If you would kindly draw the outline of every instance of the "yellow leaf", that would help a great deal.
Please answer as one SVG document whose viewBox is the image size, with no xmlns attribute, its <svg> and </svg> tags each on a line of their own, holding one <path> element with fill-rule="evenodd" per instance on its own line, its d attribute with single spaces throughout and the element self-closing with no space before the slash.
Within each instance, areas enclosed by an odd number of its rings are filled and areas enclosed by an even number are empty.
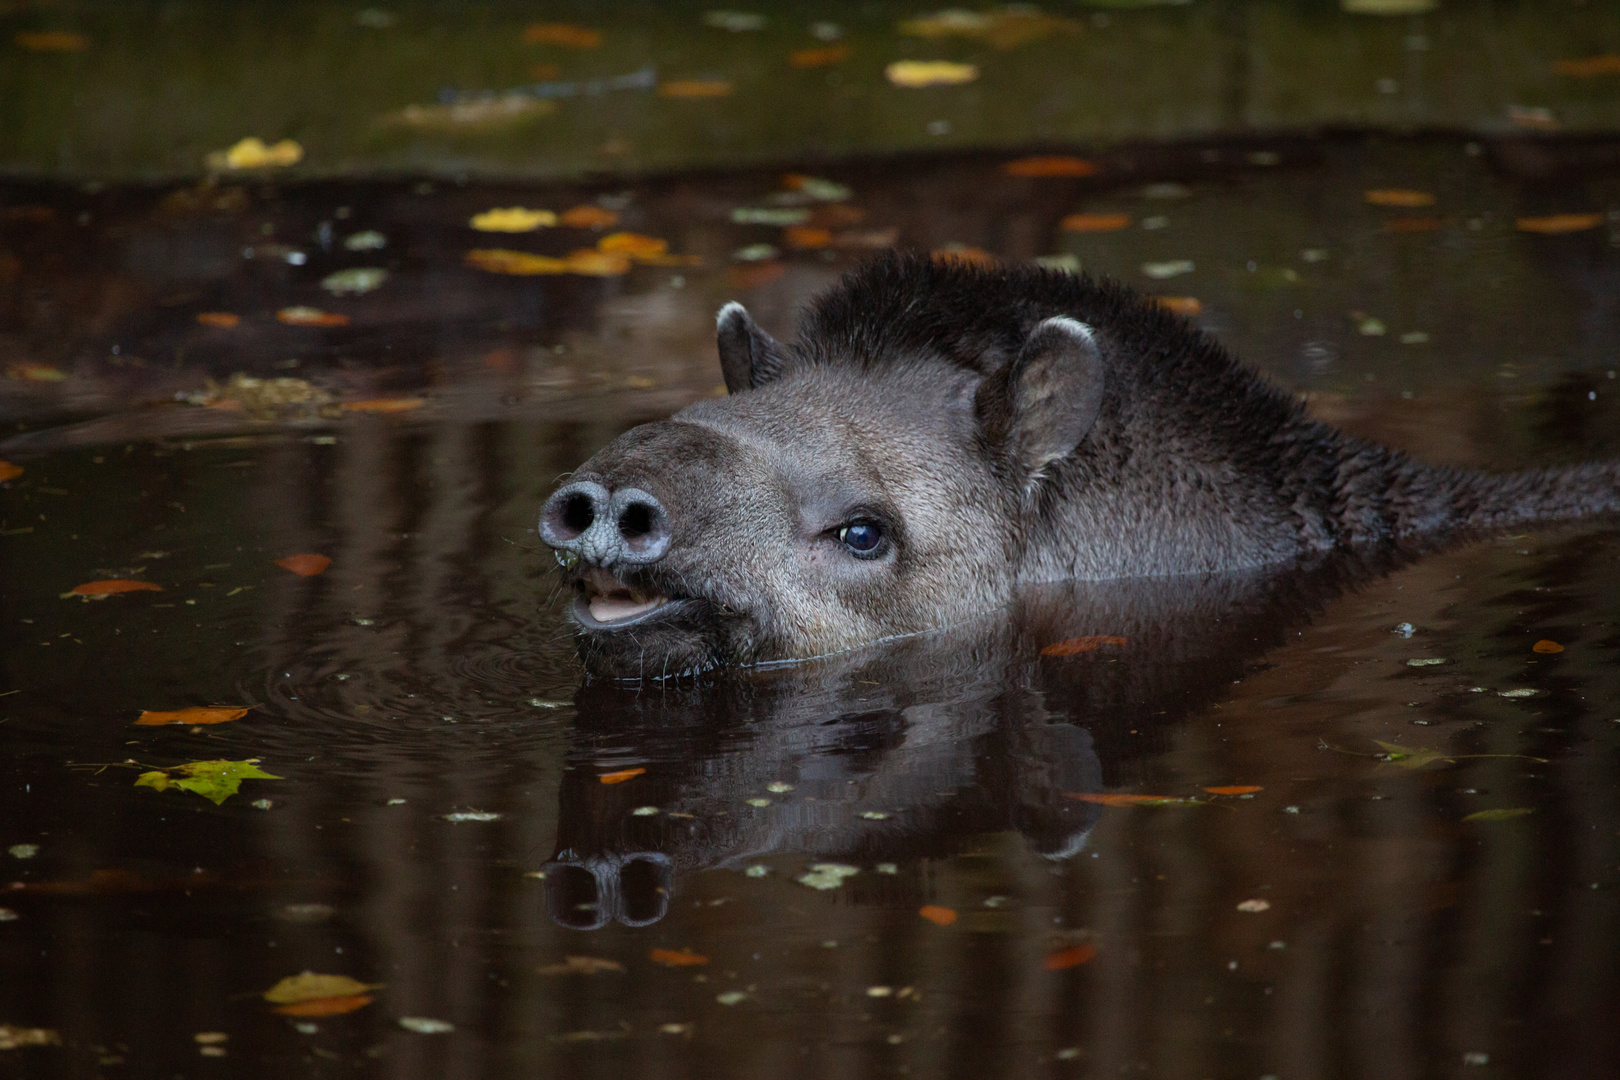
<svg viewBox="0 0 1620 1080">
<path fill-rule="evenodd" d="M 557 215 L 552 211 L 512 207 L 491 209 L 473 216 L 469 223 L 472 228 L 481 231 L 519 233 L 556 225 L 558 220 Z"/>
<path fill-rule="evenodd" d="M 885 69 L 885 76 L 894 85 L 907 88 L 919 88 L 942 85 L 958 85 L 976 80 L 980 73 L 977 65 L 939 60 L 930 61 L 906 60 L 890 63 Z"/>
<path fill-rule="evenodd" d="M 661 256 L 667 252 L 668 244 L 664 240 L 648 236 L 626 232 L 617 232 L 604 237 L 597 242 L 597 248 L 600 252 L 621 254 L 636 259 Z"/>
<path fill-rule="evenodd" d="M 1542 639 L 1534 643 L 1532 647 L 1532 651 L 1539 654 L 1556 654 L 1564 651 L 1564 646 L 1554 641 L 1547 639 Z"/>
<path fill-rule="evenodd" d="M 323 998 L 342 997 L 365 994 L 369 991 L 381 988 L 384 984 L 366 984 L 344 975 L 333 975 L 319 974 L 307 970 L 297 975 L 285 977 L 262 995 L 265 1000 L 274 1004 L 289 1004 Z"/>
<path fill-rule="evenodd" d="M 268 144 L 256 137 L 248 137 L 239 141 L 223 153 L 221 160 L 225 167 L 232 169 L 250 169 L 291 166 L 303 158 L 303 150 L 299 143 L 290 139 L 284 139 L 274 144 Z"/>
</svg>

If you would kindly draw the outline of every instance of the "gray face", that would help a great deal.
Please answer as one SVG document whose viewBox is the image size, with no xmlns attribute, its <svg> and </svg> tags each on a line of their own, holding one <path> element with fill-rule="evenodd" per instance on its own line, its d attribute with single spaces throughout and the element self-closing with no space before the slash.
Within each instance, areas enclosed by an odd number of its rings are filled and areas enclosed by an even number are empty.
<svg viewBox="0 0 1620 1080">
<path fill-rule="evenodd" d="M 726 313 L 779 363 L 786 351 L 759 332 L 735 304 L 722 313 L 721 352 L 732 397 L 697 403 L 669 419 L 632 429 L 589 460 L 546 502 L 540 534 L 571 566 L 582 655 L 592 673 L 619 678 L 665 678 L 723 665 L 795 660 L 837 653 L 890 637 L 953 625 L 992 609 L 1009 595 L 1016 573 L 1023 486 L 1008 484 L 986 447 L 984 382 L 977 373 L 921 357 L 871 370 L 836 364 L 780 364 L 760 386 L 747 351 L 727 357 Z"/>
</svg>

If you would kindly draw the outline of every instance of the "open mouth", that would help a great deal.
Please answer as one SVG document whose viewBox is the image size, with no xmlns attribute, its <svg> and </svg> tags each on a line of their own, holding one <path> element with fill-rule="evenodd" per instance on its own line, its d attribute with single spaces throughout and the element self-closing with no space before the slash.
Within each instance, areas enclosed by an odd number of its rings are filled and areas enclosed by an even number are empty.
<svg viewBox="0 0 1620 1080">
<path fill-rule="evenodd" d="M 580 580 L 580 591 L 575 604 L 575 612 L 582 624 L 594 629 L 618 628 L 640 622 L 670 603 L 670 598 L 661 592 L 624 583 L 609 573 L 598 568 L 591 568 Z"/>
</svg>

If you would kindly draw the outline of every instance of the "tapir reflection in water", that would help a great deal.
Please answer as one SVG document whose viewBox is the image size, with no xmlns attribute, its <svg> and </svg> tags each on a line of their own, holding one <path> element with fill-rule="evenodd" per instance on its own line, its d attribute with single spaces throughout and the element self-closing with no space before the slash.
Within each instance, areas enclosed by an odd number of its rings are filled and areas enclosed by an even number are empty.
<svg viewBox="0 0 1620 1080">
<path fill-rule="evenodd" d="M 810 306 L 791 345 L 771 339 L 738 304 L 725 305 L 717 323 L 721 364 L 729 394 L 627 432 L 581 466 L 544 504 L 539 534 L 571 569 L 581 656 L 592 674 L 633 679 L 680 677 L 712 668 L 824 656 L 887 639 L 961 624 L 1004 607 L 1019 587 L 1037 582 L 1196 574 L 1284 566 L 1333 549 L 1388 549 L 1538 521 L 1582 517 L 1620 510 L 1620 462 L 1494 475 L 1429 466 L 1311 419 L 1294 396 L 1264 381 L 1194 326 L 1117 284 L 1031 267 L 986 269 L 921 257 L 891 256 L 867 263 Z"/>
</svg>

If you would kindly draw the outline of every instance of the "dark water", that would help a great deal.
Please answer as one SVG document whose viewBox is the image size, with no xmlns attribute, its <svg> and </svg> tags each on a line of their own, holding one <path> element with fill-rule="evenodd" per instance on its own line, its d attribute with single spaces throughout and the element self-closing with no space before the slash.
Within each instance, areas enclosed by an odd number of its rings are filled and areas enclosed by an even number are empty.
<svg viewBox="0 0 1620 1080">
<path fill-rule="evenodd" d="M 1092 179 L 1009 179 L 993 158 L 885 160 L 825 170 L 851 197 L 806 205 L 835 243 L 794 250 L 780 226 L 732 223 L 733 208 L 794 208 L 776 171 L 544 189 L 370 185 L 94 191 L 0 187 L 0 413 L 10 426 L 0 456 L 25 470 L 0 488 L 0 908 L 0 1024 L 52 1030 L 61 1045 L 0 1050 L 0 1067 L 17 1076 L 705 1076 L 1596 1077 L 1620 1064 L 1620 533 L 1611 522 L 1497 537 L 1411 559 L 1339 559 L 1259 577 L 1112 583 L 1034 592 L 977 624 L 823 662 L 669 685 L 582 684 L 535 512 L 557 478 L 622 429 L 713 391 L 712 311 L 739 297 L 774 331 L 869 244 L 968 245 L 1011 259 L 1067 254 L 1161 294 L 1200 300 L 1198 319 L 1337 423 L 1445 463 L 1508 468 L 1619 454 L 1620 182 L 1589 146 L 1345 141 L 1116 151 Z M 499 276 L 465 265 L 469 248 L 566 255 L 616 228 L 660 238 L 699 266 L 639 266 L 620 276 Z M 305 969 L 377 985 L 371 1003 L 337 1016 L 280 1016 L 261 994 Z M 134 784 L 142 773 L 193 761 L 251 759 L 266 773 L 222 802 Z M 471 214 L 512 206 L 612 209 L 618 226 L 485 235 L 466 227 Z M 241 720 L 207 727 L 132 727 L 141 710 L 254 704 Z M 390 273 L 374 292 L 334 296 L 322 279 L 365 266 Z M 1130 215 L 1125 230 L 1065 234 L 1058 222 L 1073 212 Z M 1391 187 L 1434 195 L 1420 210 L 1369 206 L 1362 192 Z M 114 577 L 161 586 L 91 601 L 63 593 Z M 1527 233 L 1517 219 L 1596 213 L 1579 232 Z M 296 305 L 348 316 L 343 326 L 288 325 L 275 314 Z M 331 557 L 323 574 L 298 577 L 273 561 L 300 552 Z M 283 377 L 290 404 L 228 380 Z M 1179 260 L 1194 269 L 1156 280 L 1142 266 Z M 1090 650 L 1046 656 L 1044 647 L 1089 636 Z M 443 1020 L 453 1031 L 408 1030 L 400 1018 Z M 344 247 L 362 231 L 382 233 L 383 248 Z M 342 409 L 383 398 L 401 412 Z"/>
</svg>

